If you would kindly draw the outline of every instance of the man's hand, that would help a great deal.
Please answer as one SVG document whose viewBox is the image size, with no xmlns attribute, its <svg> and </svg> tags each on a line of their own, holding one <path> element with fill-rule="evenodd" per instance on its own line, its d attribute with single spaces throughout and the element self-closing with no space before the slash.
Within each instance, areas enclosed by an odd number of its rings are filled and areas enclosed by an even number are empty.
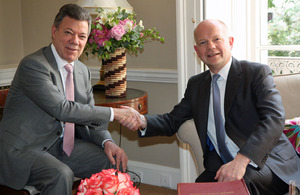
<svg viewBox="0 0 300 195">
<path fill-rule="evenodd" d="M 119 170 L 120 170 L 120 163 L 122 163 L 122 170 L 124 173 L 127 168 L 127 164 L 128 160 L 127 156 L 124 151 L 124 150 L 119 147 L 114 143 L 111 141 L 106 141 L 104 144 L 104 151 L 110 162 L 114 165 L 116 165 L 116 169 Z M 113 157 L 116 156 L 116 159 Z"/>
<path fill-rule="evenodd" d="M 247 157 L 239 153 L 238 153 L 236 157 L 231 161 L 226 164 L 222 165 L 216 174 L 215 180 L 218 180 L 218 182 L 229 181 L 234 181 L 242 179 L 246 171 L 246 168 L 249 163 L 250 163 L 250 159 Z"/>
<path fill-rule="evenodd" d="M 118 121 L 120 124 L 129 129 L 135 131 L 142 127 L 142 115 L 139 114 L 139 112 L 130 107 L 124 106 L 119 107 L 121 108 L 113 108 L 114 110 L 114 120 Z"/>
</svg>

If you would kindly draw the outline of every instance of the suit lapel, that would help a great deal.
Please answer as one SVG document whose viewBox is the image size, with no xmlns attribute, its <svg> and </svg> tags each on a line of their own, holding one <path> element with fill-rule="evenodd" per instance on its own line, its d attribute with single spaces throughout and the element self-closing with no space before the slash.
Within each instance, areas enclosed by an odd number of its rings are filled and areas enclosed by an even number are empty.
<svg viewBox="0 0 300 195">
<path fill-rule="evenodd" d="M 197 91 L 202 94 L 198 94 L 197 97 L 199 97 L 198 111 L 201 110 L 201 112 L 199 112 L 199 118 L 197 126 L 199 126 L 199 128 L 197 128 L 198 132 L 201 142 L 200 142 L 204 151 L 205 152 L 206 152 L 207 146 L 206 142 L 207 136 L 207 128 L 208 116 L 209 102 L 210 96 L 211 80 L 211 76 L 209 71 L 207 71 L 206 75 L 205 75 L 203 80 L 199 82 L 199 87 Z"/>
<path fill-rule="evenodd" d="M 49 64 L 52 68 L 55 71 L 51 71 L 51 75 L 54 85 L 56 85 L 58 89 L 58 91 L 64 94 L 63 86 L 60 74 L 59 72 L 57 63 L 51 49 L 51 46 L 49 46 L 45 48 L 44 54 Z"/>
<path fill-rule="evenodd" d="M 76 60 L 74 63 L 74 89 L 75 97 L 75 101 L 78 101 L 78 99 L 80 96 L 80 89 L 83 82 L 82 79 L 82 74 L 81 70 L 78 66 L 77 64 L 78 64 Z"/>
<path fill-rule="evenodd" d="M 224 104 L 224 108 L 225 118 L 226 118 L 229 112 L 232 105 L 237 92 L 241 83 L 241 81 L 243 78 L 242 73 L 242 69 L 240 63 L 234 58 L 233 57 L 231 68 L 230 68 L 227 80 L 226 87 Z"/>
</svg>

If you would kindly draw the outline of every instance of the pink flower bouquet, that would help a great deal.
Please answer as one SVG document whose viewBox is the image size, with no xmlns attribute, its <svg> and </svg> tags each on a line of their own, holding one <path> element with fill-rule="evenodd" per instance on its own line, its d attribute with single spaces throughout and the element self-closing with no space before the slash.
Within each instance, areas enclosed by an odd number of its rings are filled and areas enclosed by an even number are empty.
<svg viewBox="0 0 300 195">
<path fill-rule="evenodd" d="M 107 170 L 103 170 L 102 172 L 92 175 L 90 179 L 87 179 L 81 180 L 81 184 L 79 186 L 77 190 L 77 195 L 105 195 L 103 194 L 110 195 L 139 195 L 139 190 L 134 187 L 133 188 L 133 183 L 130 179 L 130 176 L 126 173 L 122 173 L 113 169 L 109 169 Z"/>
<path fill-rule="evenodd" d="M 99 57 L 103 59 L 106 59 L 110 53 L 114 53 L 116 49 L 122 47 L 126 49 L 129 53 L 137 53 L 138 51 L 143 49 L 144 43 L 147 40 L 158 40 L 164 43 L 164 38 L 160 37 L 158 32 L 155 28 L 149 29 L 144 29 L 142 19 L 137 25 L 135 18 L 135 13 L 129 13 L 124 9 L 118 8 L 118 11 L 107 12 L 100 8 L 96 11 L 100 14 L 93 20 L 91 27 L 91 32 L 87 43 L 85 49 L 85 54 L 88 56 L 90 53 Z"/>
</svg>

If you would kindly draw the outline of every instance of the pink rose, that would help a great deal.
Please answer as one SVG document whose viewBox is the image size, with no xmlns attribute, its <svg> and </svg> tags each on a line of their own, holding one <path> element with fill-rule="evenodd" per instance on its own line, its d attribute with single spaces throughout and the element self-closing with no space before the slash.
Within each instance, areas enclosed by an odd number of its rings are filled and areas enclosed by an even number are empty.
<svg viewBox="0 0 300 195">
<path fill-rule="evenodd" d="M 139 190 L 140 189 L 137 189 L 132 186 L 131 187 L 120 189 L 122 190 L 118 191 L 117 195 L 140 195 Z"/>
<path fill-rule="evenodd" d="M 87 195 L 103 195 L 103 193 L 101 189 L 88 189 L 86 193 L 84 194 Z"/>
<path fill-rule="evenodd" d="M 114 169 L 103 169 L 105 170 L 101 170 L 103 171 L 97 174 L 101 175 L 101 177 L 103 177 L 107 175 L 115 175 L 116 172 L 118 172 Z"/>
<path fill-rule="evenodd" d="M 121 19 L 119 23 L 120 24 L 123 26 L 128 22 L 126 21 L 130 21 L 133 25 L 133 23 L 134 22 L 129 19 L 126 19 L 122 21 Z"/>
<path fill-rule="evenodd" d="M 100 187 L 102 183 L 102 177 L 98 177 L 98 176 L 99 175 L 95 174 L 94 175 L 93 174 L 89 180 L 87 180 L 87 184 L 89 189 L 95 189 L 100 188 Z"/>
<path fill-rule="evenodd" d="M 133 182 L 130 180 L 130 176 L 126 173 L 124 173 L 118 172 L 119 187 L 118 190 L 129 187 L 133 186 Z"/>
<path fill-rule="evenodd" d="M 102 170 L 102 172 L 94 174 L 88 179 L 81 180 L 81 182 L 77 190 L 78 190 L 77 195 L 116 195 L 114 194 L 123 195 L 139 195 L 139 190 L 134 187 L 133 188 L 133 183 L 130 179 L 130 176 L 126 173 L 122 173 L 120 172 L 116 175 L 117 170 L 113 169 L 109 169 L 105 170 Z"/>
<path fill-rule="evenodd" d="M 118 176 L 114 175 L 105 175 L 103 178 L 103 183 L 102 188 L 104 192 L 104 194 L 111 193 L 113 194 L 114 193 L 117 191 L 119 185 Z"/>
<path fill-rule="evenodd" d="M 126 32 L 124 28 L 121 24 L 119 24 L 115 26 L 111 29 L 110 34 L 111 37 L 114 38 L 119 41 L 120 40 L 121 40 L 123 36 Z"/>
<path fill-rule="evenodd" d="M 81 180 L 81 182 L 77 189 L 78 192 L 77 195 L 85 194 L 85 192 L 86 192 L 88 188 L 87 181 L 89 179 L 83 179 L 85 180 Z"/>
</svg>

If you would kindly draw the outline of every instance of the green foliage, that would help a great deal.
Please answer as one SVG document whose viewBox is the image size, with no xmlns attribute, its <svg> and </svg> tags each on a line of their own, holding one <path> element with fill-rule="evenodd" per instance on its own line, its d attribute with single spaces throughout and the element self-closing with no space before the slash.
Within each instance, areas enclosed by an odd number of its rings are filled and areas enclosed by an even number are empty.
<svg viewBox="0 0 300 195">
<path fill-rule="evenodd" d="M 300 0 L 281 0 L 283 1 L 268 0 L 269 8 L 272 8 L 273 12 L 273 19 L 269 21 L 268 32 L 268 40 L 271 45 L 300 45 L 300 21 L 299 17 L 300 9 Z M 269 56 L 281 56 L 300 57 L 300 51 L 281 51 L 275 50 L 277 51 L 269 51 Z"/>
</svg>

